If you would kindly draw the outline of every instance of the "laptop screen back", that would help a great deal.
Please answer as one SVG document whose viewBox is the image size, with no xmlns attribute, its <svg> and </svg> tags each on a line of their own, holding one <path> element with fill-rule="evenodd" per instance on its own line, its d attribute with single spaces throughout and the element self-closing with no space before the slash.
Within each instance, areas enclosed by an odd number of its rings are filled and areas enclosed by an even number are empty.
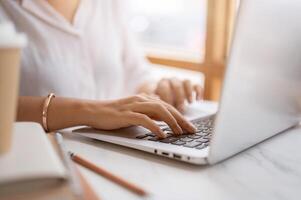
<svg viewBox="0 0 301 200">
<path fill-rule="evenodd" d="M 214 133 L 210 146 L 210 150 L 209 163 L 215 163 L 231 156 L 288 128 L 298 123 L 299 108 L 301 95 L 301 0 L 241 0 L 238 16 L 237 17 L 231 49 L 228 61 L 223 90 L 220 102 L 220 109 L 217 115 Z"/>
</svg>

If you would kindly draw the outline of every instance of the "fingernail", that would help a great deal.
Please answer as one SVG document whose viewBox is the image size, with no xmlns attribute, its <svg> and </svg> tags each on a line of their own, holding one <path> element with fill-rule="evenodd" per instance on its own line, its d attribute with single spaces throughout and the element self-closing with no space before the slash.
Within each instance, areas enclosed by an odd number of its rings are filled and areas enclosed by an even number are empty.
<svg viewBox="0 0 301 200">
<path fill-rule="evenodd" d="M 175 133 L 179 135 L 183 134 L 183 130 L 179 127 L 178 129 L 177 127 L 177 133 Z"/>
<path fill-rule="evenodd" d="M 189 103 L 192 103 L 193 101 L 192 95 L 191 97 L 190 95 L 188 101 L 189 99 Z"/>
</svg>

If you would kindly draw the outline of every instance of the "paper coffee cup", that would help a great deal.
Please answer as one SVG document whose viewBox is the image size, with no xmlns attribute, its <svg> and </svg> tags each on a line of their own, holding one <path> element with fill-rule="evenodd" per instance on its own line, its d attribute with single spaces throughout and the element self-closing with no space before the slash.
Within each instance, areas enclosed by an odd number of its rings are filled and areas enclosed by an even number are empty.
<svg viewBox="0 0 301 200">
<path fill-rule="evenodd" d="M 19 75 L 19 71 L 21 52 L 22 48 L 26 45 L 26 39 L 25 35 L 17 33 L 16 32 L 13 25 L 10 22 L 0 23 L 0 155 L 10 150 L 13 128 L 13 123 L 15 120 L 17 104 L 18 96 Z"/>
</svg>

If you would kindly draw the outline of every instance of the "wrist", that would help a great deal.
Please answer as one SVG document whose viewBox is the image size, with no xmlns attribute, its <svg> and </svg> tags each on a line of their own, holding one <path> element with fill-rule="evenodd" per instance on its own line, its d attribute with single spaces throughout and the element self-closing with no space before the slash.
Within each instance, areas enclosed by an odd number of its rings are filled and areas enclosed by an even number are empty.
<svg viewBox="0 0 301 200">
<path fill-rule="evenodd" d="M 96 102 L 88 100 L 82 100 L 76 103 L 78 104 L 74 106 L 73 110 L 77 113 L 78 117 L 79 117 L 77 121 L 81 125 L 91 126 L 92 122 L 93 119 L 95 115 L 96 103 Z"/>
<path fill-rule="evenodd" d="M 83 123 L 80 125 L 84 125 L 94 127 L 99 121 L 102 116 L 101 112 L 102 113 L 105 109 L 104 108 L 107 103 L 106 102 L 108 101 L 90 100 L 86 100 L 82 102 L 81 102 L 79 106 L 78 107 L 79 113 L 81 113 L 80 116 L 80 121 Z"/>
<path fill-rule="evenodd" d="M 48 128 L 51 130 L 57 130 L 75 126 L 81 126 L 83 125 L 92 126 L 93 122 L 97 119 L 96 113 L 100 110 L 101 102 L 99 101 L 81 100 L 77 99 L 65 98 L 58 97 L 53 99 L 48 109 L 48 114 L 47 118 L 48 122 Z"/>
</svg>

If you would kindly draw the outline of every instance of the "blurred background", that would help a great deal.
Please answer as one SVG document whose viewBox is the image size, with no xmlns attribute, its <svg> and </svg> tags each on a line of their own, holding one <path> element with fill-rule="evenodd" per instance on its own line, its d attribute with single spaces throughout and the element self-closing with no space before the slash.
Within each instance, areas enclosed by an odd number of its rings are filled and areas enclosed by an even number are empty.
<svg viewBox="0 0 301 200">
<path fill-rule="evenodd" d="M 165 1 L 158 0 L 146 1 L 136 0 L 129 0 L 129 5 L 130 15 L 129 24 L 132 31 L 136 33 L 141 42 L 149 54 L 159 54 L 169 57 L 177 56 L 195 60 L 203 60 L 206 29 L 206 0 L 163 0 Z"/>
<path fill-rule="evenodd" d="M 204 84 L 205 90 L 205 98 L 211 100 L 218 100 L 220 92 L 225 66 L 227 56 L 236 12 L 239 5 L 239 0 L 163 0 L 165 1 L 155 0 L 142 1 L 140 0 L 127 0 L 129 13 L 128 24 L 130 28 L 136 35 L 142 45 L 145 52 L 149 60 L 153 63 L 159 77 L 162 74 L 168 74 L 172 76 L 178 76 L 191 79 L 196 82 Z"/>
</svg>

